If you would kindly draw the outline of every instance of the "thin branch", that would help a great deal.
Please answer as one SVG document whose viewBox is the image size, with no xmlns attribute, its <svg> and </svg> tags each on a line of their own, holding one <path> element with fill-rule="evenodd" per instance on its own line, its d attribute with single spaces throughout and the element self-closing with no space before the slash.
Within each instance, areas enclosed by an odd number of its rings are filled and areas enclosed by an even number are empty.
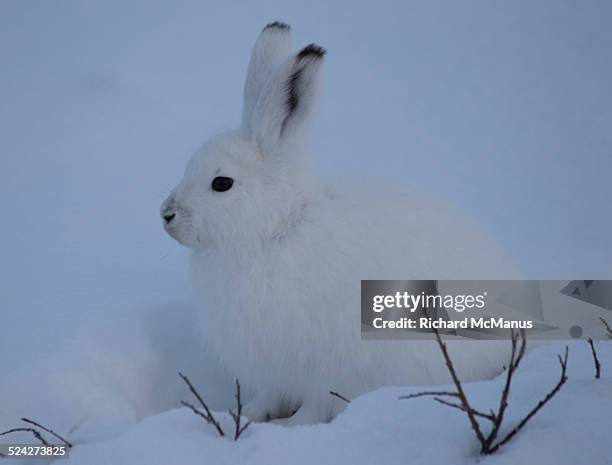
<svg viewBox="0 0 612 465">
<path fill-rule="evenodd" d="M 610 326 L 604 318 L 600 317 L 600 319 L 606 329 L 606 331 L 608 338 L 612 339 L 612 327 L 610 327 Z"/>
<path fill-rule="evenodd" d="M 566 374 L 568 357 L 569 348 L 566 346 L 563 359 L 559 354 L 558 358 L 561 366 L 561 375 L 559 381 L 551 391 L 522 419 L 520 423 L 499 442 L 488 451 L 489 454 L 496 452 L 499 448 L 511 440 L 527 423 L 541 408 L 555 396 L 568 379 Z"/>
<path fill-rule="evenodd" d="M 400 395 L 399 400 L 416 398 L 426 396 L 446 396 L 459 397 L 458 393 L 449 391 L 424 391 L 422 392 L 417 393 L 401 396 Z"/>
<path fill-rule="evenodd" d="M 203 399 L 186 376 L 180 372 L 179 371 L 179 375 L 188 386 L 191 392 L 196 398 L 209 416 L 210 416 L 210 411 L 208 407 L 203 400 Z"/>
<path fill-rule="evenodd" d="M 180 404 L 190 409 L 194 413 L 202 418 L 209 423 L 211 423 L 210 418 L 203 412 L 198 409 L 192 404 L 188 402 L 182 400 L 181 399 Z"/>
<path fill-rule="evenodd" d="M 4 432 L 0 433 L 0 436 L 2 436 L 13 433 L 18 432 L 31 432 L 35 437 L 38 440 L 44 445 L 46 446 L 50 446 L 50 445 L 44 438 L 39 431 L 33 428 L 28 428 L 22 427 L 24 428 L 14 428 Z"/>
<path fill-rule="evenodd" d="M 591 348 L 592 354 L 594 360 L 595 368 L 595 377 L 596 379 L 600 379 L 601 375 L 601 366 L 592 338 L 588 338 L 588 342 Z"/>
<path fill-rule="evenodd" d="M 510 361 L 506 373 L 506 379 L 500 400 L 500 402 L 493 427 L 486 440 L 486 444 L 483 445 L 483 452 L 489 449 L 496 439 L 504 418 L 505 412 L 508 406 L 508 399 L 513 376 L 521 361 L 526 349 L 526 340 L 524 331 L 522 331 L 518 334 L 513 330 L 511 330 L 511 352 Z M 518 338 L 521 338 L 521 345 L 517 352 Z"/>
<path fill-rule="evenodd" d="M 72 448 L 73 446 L 70 442 L 52 430 L 36 422 L 26 418 L 22 418 L 20 419 L 24 422 L 35 426 L 50 434 L 64 443 L 68 448 Z"/>
<path fill-rule="evenodd" d="M 510 359 L 505 371 L 505 381 L 500 398 L 497 413 L 492 410 L 488 413 L 484 413 L 473 408 L 464 392 L 462 384 L 456 372 L 446 346 L 436 328 L 433 330 L 456 389 L 456 391 L 426 391 L 400 397 L 400 399 L 409 399 L 426 396 L 432 396 L 436 402 L 463 411 L 468 417 L 471 426 L 481 446 L 481 454 L 487 455 L 495 452 L 514 437 L 541 408 L 556 395 L 562 386 L 567 380 L 566 372 L 568 355 L 568 350 L 566 346 L 564 358 L 559 357 L 561 368 L 561 376 L 559 381 L 551 391 L 519 422 L 517 426 L 500 441 L 496 441 L 503 422 L 505 413 L 508 407 L 510 391 L 514 374 L 518 368 L 526 352 L 526 337 L 524 331 L 516 332 L 511 330 L 511 350 Z M 493 423 L 491 430 L 486 437 L 482 431 L 480 424 L 476 418 L 483 418 Z M 460 402 L 451 402 L 443 397 L 453 397 Z"/>
<path fill-rule="evenodd" d="M 447 401 L 443 399 L 438 397 L 434 397 L 434 400 L 442 404 L 465 412 L 464 408 L 462 405 Z M 487 414 L 474 409 L 473 411 L 474 415 L 484 418 L 492 422 L 496 421 L 495 413 L 491 412 Z"/>
<path fill-rule="evenodd" d="M 224 437 L 225 433 L 222 428 L 220 424 L 214 416 L 209 408 L 200 395 L 186 376 L 179 372 L 179 375 L 183 381 L 187 384 L 191 392 L 196 398 L 206 413 L 203 413 L 197 409 L 191 404 L 181 400 L 181 404 L 191 409 L 195 413 L 200 416 L 215 427 L 220 436 Z"/>
<path fill-rule="evenodd" d="M 234 440 L 236 441 L 244 431 L 248 428 L 251 423 L 249 420 L 245 425 L 241 427 L 242 408 L 240 383 L 238 379 L 236 379 L 236 392 L 235 396 L 237 405 L 237 409 L 235 414 L 231 409 L 229 412 L 234 421 L 235 425 Z"/>
<path fill-rule="evenodd" d="M 422 392 L 401 396 L 397 399 L 404 400 L 427 396 L 435 398 L 433 399 L 440 403 L 460 410 L 465 412 L 464 406 L 447 401 L 437 396 L 460 397 L 456 392 L 444 391 L 426 391 Z M 480 417 L 485 418 L 491 421 L 495 421 L 495 415 L 492 411 L 488 414 L 472 409 L 475 415 Z"/>
<path fill-rule="evenodd" d="M 346 402 L 347 403 L 351 403 L 351 400 L 343 396 L 337 392 L 333 391 L 329 391 L 329 394 L 338 398 Z"/>
<path fill-rule="evenodd" d="M 459 378 L 456 372 L 445 343 L 443 341 L 437 328 L 433 328 L 436 339 L 444 357 L 448 369 L 457 390 L 456 394 L 462 405 L 468 418 L 470 424 L 477 438 L 483 447 L 486 442 L 486 440 L 482 432 L 473 410 L 466 396 Z"/>
</svg>

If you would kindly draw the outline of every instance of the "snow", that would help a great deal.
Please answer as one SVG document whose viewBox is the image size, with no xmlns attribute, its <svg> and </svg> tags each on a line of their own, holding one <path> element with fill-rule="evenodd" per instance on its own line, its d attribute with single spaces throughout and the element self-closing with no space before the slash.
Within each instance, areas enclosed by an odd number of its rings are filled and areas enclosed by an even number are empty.
<svg viewBox="0 0 612 465">
<path fill-rule="evenodd" d="M 148 465 L 178 463 L 183 465 L 209 463 L 220 464 L 274 464 L 278 463 L 307 464 L 332 464 L 349 463 L 354 465 L 378 463 L 393 464 L 504 464 L 531 463 L 560 465 L 581 463 L 608 464 L 612 448 L 609 413 L 612 409 L 612 377 L 605 368 L 612 366 L 612 342 L 597 343 L 597 349 L 604 367 L 603 378 L 595 381 L 590 349 L 585 342 L 571 342 L 568 369 L 569 379 L 557 396 L 544 407 L 513 440 L 494 455 L 486 457 L 479 456 L 477 442 L 463 413 L 438 404 L 430 398 L 399 400 L 399 396 L 420 390 L 415 388 L 386 387 L 353 400 L 349 407 L 331 423 L 312 426 L 286 427 L 275 424 L 252 424 L 238 441 L 219 437 L 214 429 L 185 408 L 178 408 L 144 419 L 114 439 L 75 446 L 67 463 L 89 465 L 115 464 Z M 537 348 L 528 353 L 513 383 L 503 434 L 514 426 L 558 381 L 560 372 L 556 356 L 565 349 L 562 343 Z M 467 394 L 476 407 L 486 411 L 497 406 L 504 379 L 502 375 L 494 380 L 465 384 Z M 226 431 L 232 431 L 233 424 L 227 413 L 216 413 Z"/>
<path fill-rule="evenodd" d="M 24 2 L 0 1 L 0 194 L 3 220 L 0 238 L 0 367 L 0 428 L 12 427 L 24 415 L 64 432 L 79 425 L 71 438 L 79 442 L 69 461 L 86 464 L 223 463 L 476 463 L 475 444 L 463 415 L 425 399 L 396 401 L 411 388 L 385 388 L 355 400 L 332 424 L 295 429 L 269 424 L 251 426 L 238 443 L 217 438 L 201 420 L 176 404 L 188 395 L 175 373 L 187 372 L 217 410 L 231 408 L 233 379 L 215 364 L 192 329 L 186 253 L 161 230 L 158 206 L 178 180 L 191 153 L 209 136 L 239 122 L 243 78 L 252 43 L 263 24 L 278 19 L 292 23 L 298 45 L 318 41 L 329 50 L 325 93 L 312 147 L 323 172 L 333 178 L 366 174 L 430 190 L 464 208 L 494 234 L 530 277 L 608 276 L 611 253 L 612 217 L 607 213 L 612 195 L 611 168 L 612 68 L 606 58 L 612 39 L 610 3 L 557 1 L 497 3 L 479 0 L 466 5 L 432 2 L 312 2 L 302 4 L 269 0 L 255 4 L 141 1 L 117 2 Z M 605 368 L 612 365 L 611 344 L 599 343 L 605 379 L 592 380 L 592 362 L 585 343 L 572 344 L 569 381 L 557 398 L 501 453 L 484 461 L 492 463 L 609 463 L 611 386 Z M 529 353 L 513 394 L 514 420 L 556 380 L 558 344 Z M 498 393 L 499 381 L 470 385 L 470 392 L 488 406 Z"/>
</svg>

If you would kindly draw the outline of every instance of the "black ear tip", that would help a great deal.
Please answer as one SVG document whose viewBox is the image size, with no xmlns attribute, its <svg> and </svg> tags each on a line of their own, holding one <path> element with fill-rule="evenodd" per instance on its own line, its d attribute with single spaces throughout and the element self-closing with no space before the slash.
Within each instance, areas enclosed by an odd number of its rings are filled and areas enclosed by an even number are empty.
<svg viewBox="0 0 612 465">
<path fill-rule="evenodd" d="M 327 52 L 324 48 L 313 43 L 313 44 L 308 45 L 301 50 L 297 55 L 298 59 L 302 59 L 307 57 L 311 57 L 320 58 L 324 57 Z"/>
<path fill-rule="evenodd" d="M 270 29 L 275 29 L 287 31 L 290 30 L 290 25 L 286 23 L 278 21 L 274 21 L 274 22 L 268 24 L 264 27 L 263 31 Z"/>
</svg>

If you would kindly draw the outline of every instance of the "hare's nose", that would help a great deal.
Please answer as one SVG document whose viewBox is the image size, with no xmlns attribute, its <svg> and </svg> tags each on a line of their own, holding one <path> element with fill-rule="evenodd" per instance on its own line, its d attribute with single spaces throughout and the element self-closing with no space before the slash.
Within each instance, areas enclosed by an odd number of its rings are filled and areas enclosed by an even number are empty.
<svg viewBox="0 0 612 465">
<path fill-rule="evenodd" d="M 163 217 L 163 218 L 167 225 L 168 224 L 175 218 L 176 214 L 174 213 L 166 213 L 168 214 L 164 214 Z"/>
</svg>

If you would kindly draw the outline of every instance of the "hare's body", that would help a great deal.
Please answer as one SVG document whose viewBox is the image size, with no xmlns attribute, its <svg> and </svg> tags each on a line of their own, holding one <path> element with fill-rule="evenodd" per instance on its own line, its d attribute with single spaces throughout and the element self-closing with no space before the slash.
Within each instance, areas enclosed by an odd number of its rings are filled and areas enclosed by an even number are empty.
<svg viewBox="0 0 612 465">
<path fill-rule="evenodd" d="M 195 252 L 193 258 L 195 287 L 201 304 L 201 326 L 205 339 L 234 374 L 261 394 L 247 408 L 247 415 L 257 420 L 289 413 L 302 405 L 294 420 L 300 422 L 324 421 L 332 417 L 345 404 L 328 393 L 333 390 L 352 397 L 384 385 L 420 385 L 448 382 L 448 373 L 436 344 L 428 341 L 361 341 L 360 336 L 360 279 L 449 279 L 482 277 L 485 270 L 500 269 L 501 261 L 494 259 L 492 254 L 483 254 L 484 244 L 430 203 L 416 204 L 414 198 L 389 194 L 386 198 L 360 198 L 353 193 L 349 197 L 342 194 L 309 199 L 296 221 L 286 233 L 246 255 L 223 252 Z M 457 342 L 452 353 L 465 379 L 490 377 L 500 369 L 506 344 L 481 342 L 477 343 Z"/>
<path fill-rule="evenodd" d="M 362 341 L 360 333 L 360 280 L 365 279 L 470 279 L 500 277 L 503 264 L 486 242 L 453 220 L 445 211 L 410 194 L 337 192 L 324 188 L 305 166 L 304 128 L 316 99 L 323 50 L 311 45 L 289 59 L 289 27 L 276 23 L 265 28 L 255 46 L 245 89 L 245 111 L 242 130 L 215 138 L 191 161 L 183 181 L 161 208 L 167 231 L 179 241 L 193 248 L 193 276 L 201 313 L 201 329 L 206 342 L 230 371 L 257 393 L 245 410 L 254 421 L 286 415 L 298 410 L 291 421 L 298 423 L 326 421 L 346 405 L 328 391 L 352 397 L 384 385 L 419 385 L 446 382 L 449 376 L 434 341 Z M 503 365 L 504 344 L 476 342 L 451 344 L 453 356 L 464 379 L 483 378 L 494 374 Z"/>
</svg>

